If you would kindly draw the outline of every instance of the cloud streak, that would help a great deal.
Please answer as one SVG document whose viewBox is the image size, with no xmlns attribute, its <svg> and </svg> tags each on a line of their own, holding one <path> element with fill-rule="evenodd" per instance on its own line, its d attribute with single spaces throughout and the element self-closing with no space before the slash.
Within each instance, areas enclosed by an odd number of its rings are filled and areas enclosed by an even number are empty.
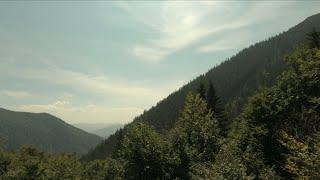
<svg viewBox="0 0 320 180">
<path fill-rule="evenodd" d="M 39 80 L 44 82 L 72 87 L 76 89 L 85 90 L 95 93 L 102 93 L 111 96 L 139 97 L 141 98 L 143 97 L 162 98 L 166 93 L 162 91 L 156 89 L 152 89 L 141 86 L 130 85 L 130 83 L 126 81 L 122 82 L 118 79 L 111 79 L 104 75 L 91 75 L 80 72 L 56 68 L 53 69 L 47 69 L 43 70 L 35 69 L 25 69 L 21 70 L 23 75 L 21 78 L 35 80 Z"/>
<path fill-rule="evenodd" d="M 65 100 L 60 100 L 45 104 L 36 104 L 20 105 L 13 108 L 20 111 L 34 112 L 39 113 L 43 112 L 50 113 L 64 119 L 68 122 L 73 123 L 80 123 L 78 122 L 87 123 L 115 123 L 115 122 L 124 124 L 129 122 L 138 114 L 143 112 L 143 109 L 135 107 L 110 107 L 99 105 L 89 104 L 82 106 L 77 105 Z"/>
<path fill-rule="evenodd" d="M 190 1 L 167 1 L 160 3 L 156 5 L 151 3 L 147 7 L 153 10 L 148 16 L 141 13 L 139 7 L 134 6 L 129 3 L 123 2 L 117 5 L 142 24 L 150 28 L 150 33 L 154 36 L 147 37 L 141 42 L 133 45 L 128 51 L 140 59 L 149 62 L 158 62 L 167 58 L 166 57 L 200 41 L 209 36 L 216 36 L 218 33 L 228 31 L 236 31 L 241 28 L 249 26 L 279 16 L 284 11 L 291 11 L 287 8 L 297 6 L 296 2 L 247 2 L 247 7 L 243 6 L 243 2 L 234 2 L 218 1 L 214 2 L 208 1 L 198 1 L 194 2 Z M 225 50 L 234 48 L 227 45 L 219 47 L 217 42 L 210 45 L 201 47 L 199 51 L 204 53 Z M 271 10 L 273 13 L 269 14 Z"/>
<path fill-rule="evenodd" d="M 5 95 L 5 96 L 17 99 L 21 99 L 26 98 L 34 97 L 35 95 L 29 92 L 25 91 L 8 90 L 2 90 L 1 92 L 0 90 L 0 94 Z"/>
<path fill-rule="evenodd" d="M 160 14 L 154 19 L 148 19 L 139 14 L 138 10 L 126 5 L 123 9 L 138 20 L 140 22 L 148 26 L 153 30 L 156 37 L 145 39 L 144 43 L 133 45 L 130 52 L 134 55 L 144 60 L 151 62 L 157 62 L 174 53 L 190 45 L 211 34 L 227 30 L 240 28 L 241 27 L 252 23 L 247 19 L 239 21 L 239 19 L 232 21 L 220 22 L 217 17 L 211 18 L 209 17 L 215 16 L 217 12 L 227 8 L 228 4 L 224 2 L 214 2 L 214 3 L 206 1 L 202 2 L 190 2 L 186 1 L 184 2 L 164 2 L 155 13 Z M 218 22 L 214 23 L 206 23 L 209 19 Z"/>
</svg>

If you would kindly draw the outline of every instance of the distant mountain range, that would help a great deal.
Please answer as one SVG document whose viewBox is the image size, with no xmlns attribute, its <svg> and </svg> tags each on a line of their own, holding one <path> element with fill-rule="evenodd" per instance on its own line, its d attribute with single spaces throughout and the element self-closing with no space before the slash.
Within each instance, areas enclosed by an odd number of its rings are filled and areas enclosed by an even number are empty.
<svg viewBox="0 0 320 180">
<path fill-rule="evenodd" d="M 177 91 L 173 93 L 153 107 L 141 115 L 134 119 L 133 123 L 138 122 L 144 122 L 152 126 L 159 132 L 165 132 L 172 127 L 177 119 L 184 104 L 186 94 L 190 91 L 197 91 L 201 82 L 207 84 L 212 81 L 216 89 L 218 97 L 219 95 L 223 103 L 231 115 L 236 116 L 241 112 L 241 107 L 248 100 L 246 99 L 261 87 L 272 85 L 280 74 L 286 69 L 286 65 L 283 60 L 285 55 L 289 54 L 299 45 L 305 42 L 307 34 L 313 30 L 313 28 L 320 29 L 320 14 L 316 14 L 308 18 L 299 24 L 291 28 L 287 31 L 261 42 L 252 45 L 244 49 L 229 59 L 188 83 Z M 118 131 L 112 135 L 88 154 L 84 159 L 95 159 L 104 158 L 112 153 L 117 146 L 119 139 L 124 132 Z M 131 124 L 128 124 L 123 131 L 130 127 Z"/>
<path fill-rule="evenodd" d="M 104 138 L 108 138 L 110 135 L 114 133 L 123 126 L 122 124 L 118 124 L 114 123 L 115 124 L 99 123 L 78 123 L 72 125 L 74 126 L 90 133 L 95 134 L 99 136 Z"/>
<path fill-rule="evenodd" d="M 71 125 L 56 117 L 46 113 L 39 113 L 17 112 L 4 109 L 0 108 L 0 138 L 5 140 L 5 144 L 4 145 L 6 150 L 15 150 L 19 149 L 22 145 L 31 145 L 36 147 L 43 151 L 52 152 L 64 152 L 73 153 L 73 152 L 81 154 L 85 153 L 94 147 L 103 140 L 102 138 L 96 135 L 86 132 Z"/>
</svg>

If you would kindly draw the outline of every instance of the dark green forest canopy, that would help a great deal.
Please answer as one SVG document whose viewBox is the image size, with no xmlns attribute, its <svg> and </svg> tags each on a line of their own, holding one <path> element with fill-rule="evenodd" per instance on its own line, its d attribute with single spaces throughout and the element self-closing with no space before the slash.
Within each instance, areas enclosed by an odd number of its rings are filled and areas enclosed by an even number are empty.
<svg viewBox="0 0 320 180">
<path fill-rule="evenodd" d="M 306 42 L 307 36 L 314 28 L 320 29 L 320 15 L 318 14 L 308 18 L 299 24 L 284 32 L 276 36 L 250 46 L 224 62 L 208 71 L 207 73 L 198 77 L 167 97 L 167 98 L 161 101 L 155 106 L 138 117 L 134 119 L 133 123 L 140 122 L 144 122 L 154 127 L 159 132 L 165 132 L 172 128 L 178 118 L 183 107 L 186 94 L 190 91 L 196 92 L 201 82 L 205 82 L 207 87 L 210 81 L 214 84 L 217 94 L 221 99 L 222 105 L 226 107 L 227 115 L 228 118 L 225 119 L 227 122 L 236 117 L 241 111 L 243 105 L 249 96 L 254 94 L 260 88 L 274 84 L 277 78 L 287 67 L 283 60 L 285 56 L 294 50 L 300 44 Z M 116 148 L 123 130 L 121 130 L 112 135 L 88 154 L 84 159 L 95 159 L 104 158 L 110 155 Z M 125 129 L 131 125 L 128 125 Z"/>
<path fill-rule="evenodd" d="M 316 147 L 319 142 L 313 137 L 318 136 L 320 128 L 320 100 L 320 52 L 318 48 L 309 48 L 302 46 L 297 49 L 294 53 L 286 58 L 288 65 L 288 70 L 282 73 L 275 85 L 269 88 L 264 89 L 250 98 L 249 103 L 245 105 L 244 110 L 233 124 L 229 134 L 237 138 L 241 136 L 240 142 L 246 145 L 244 150 L 251 146 L 248 142 L 256 142 L 258 146 L 253 149 L 261 153 L 265 163 L 273 167 L 276 172 L 281 176 L 300 177 L 314 177 L 317 173 L 316 167 L 319 167 L 320 160 L 317 148 L 313 149 L 312 146 Z M 305 153 L 306 157 L 299 159 L 301 167 L 299 167 L 299 163 L 295 158 L 296 154 L 292 156 L 288 151 L 292 148 L 297 151 L 299 143 L 306 147 L 304 152 L 300 151 L 299 153 Z M 242 122 L 246 124 L 250 130 L 243 136 L 239 133 Z M 314 156 L 314 162 L 308 162 L 308 156 Z M 302 172 L 301 168 L 311 168 L 306 172 Z M 293 168 L 301 170 L 299 173 L 294 172 Z"/>
</svg>

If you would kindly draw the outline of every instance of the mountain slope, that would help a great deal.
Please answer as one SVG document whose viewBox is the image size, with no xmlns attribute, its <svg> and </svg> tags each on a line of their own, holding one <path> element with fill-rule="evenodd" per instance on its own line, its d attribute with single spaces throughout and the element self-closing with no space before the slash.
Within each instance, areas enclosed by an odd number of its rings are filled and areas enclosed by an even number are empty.
<svg viewBox="0 0 320 180">
<path fill-rule="evenodd" d="M 75 124 L 71 124 L 74 126 L 87 132 L 98 135 L 99 136 L 105 138 L 109 137 L 110 135 L 114 133 L 124 125 L 120 124 L 115 124 L 97 123 L 79 123 Z"/>
<path fill-rule="evenodd" d="M 216 67 L 210 70 L 205 74 L 199 77 L 187 84 L 177 91 L 173 93 L 153 107 L 135 119 L 134 122 L 145 122 L 155 127 L 158 131 L 163 132 L 171 128 L 176 120 L 183 105 L 187 92 L 196 90 L 202 81 L 208 82 L 209 80 L 213 82 L 217 91 L 218 96 L 220 96 L 224 104 L 228 104 L 235 100 L 241 104 L 245 101 L 247 97 L 251 95 L 262 86 L 268 86 L 274 83 L 277 77 L 286 67 L 283 61 L 283 57 L 287 54 L 293 51 L 294 48 L 305 41 L 307 32 L 308 33 L 314 28 L 320 29 L 320 14 L 317 14 L 308 18 L 301 23 L 295 26 L 287 31 L 276 36 L 250 46 Z M 97 146 L 95 150 L 91 151 L 85 158 L 86 159 L 104 158 L 104 157 L 112 152 L 116 147 L 118 140 L 122 133 L 122 129 L 107 139 L 101 144 Z"/>
<path fill-rule="evenodd" d="M 98 129 L 93 132 L 92 133 L 97 135 L 101 137 L 107 138 L 112 134 L 114 133 L 121 128 L 122 128 L 123 125 L 121 124 L 111 124 L 103 128 Z"/>
<path fill-rule="evenodd" d="M 0 108 L 0 137 L 5 139 L 5 148 L 9 150 L 15 150 L 26 144 L 35 146 L 41 150 L 45 151 L 54 152 L 67 152 L 71 153 L 74 152 L 82 154 L 87 152 L 87 151 L 95 146 L 102 141 L 102 138 L 79 129 L 72 126 L 66 123 L 60 119 L 49 114 L 45 113 L 38 113 L 16 112 Z"/>
<path fill-rule="evenodd" d="M 108 124 L 104 123 L 76 123 L 71 125 L 74 126 L 87 132 L 92 133 L 96 130 L 108 126 Z"/>
</svg>

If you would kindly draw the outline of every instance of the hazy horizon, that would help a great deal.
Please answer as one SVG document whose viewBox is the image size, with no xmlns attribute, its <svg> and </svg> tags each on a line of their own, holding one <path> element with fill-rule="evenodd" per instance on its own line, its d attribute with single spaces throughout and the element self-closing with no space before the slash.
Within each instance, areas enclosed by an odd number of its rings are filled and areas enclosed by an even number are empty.
<svg viewBox="0 0 320 180">
<path fill-rule="evenodd" d="M 306 18 L 319 12 L 320 8 L 320 2 L 314 1 L 303 2 L 295 1 L 233 2 L 213 1 L 184 2 L 180 1 L 168 2 L 143 2 L 135 3 L 115 1 L 101 2 L 36 2 L 0 2 L 0 38 L 1 42 L 0 55 L 0 95 L 1 107 L 16 111 L 43 112 L 50 113 L 72 124 L 79 123 L 127 123 L 184 84 L 230 57 L 245 47 L 280 33 L 297 24 Z"/>
</svg>

